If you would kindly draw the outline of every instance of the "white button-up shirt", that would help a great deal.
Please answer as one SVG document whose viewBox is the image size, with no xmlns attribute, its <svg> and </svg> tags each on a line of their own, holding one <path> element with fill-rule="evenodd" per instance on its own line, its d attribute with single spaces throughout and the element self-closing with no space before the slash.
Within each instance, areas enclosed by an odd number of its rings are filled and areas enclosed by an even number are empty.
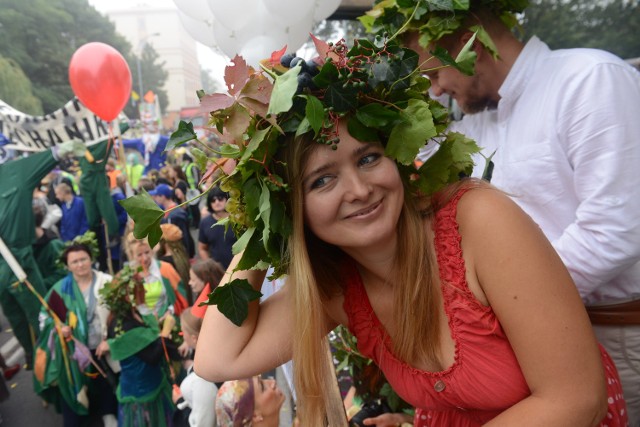
<svg viewBox="0 0 640 427">
<path fill-rule="evenodd" d="M 586 304 L 608 303 L 640 298 L 640 73 L 620 59 L 606 52 L 589 49 L 551 50 L 535 37 L 527 43 L 499 91 L 501 99 L 496 110 L 466 116 L 451 128 L 477 140 L 486 157 L 495 151 L 492 183 L 509 194 L 539 225 L 553 245 L 568 268 Z M 477 158 L 474 176 L 480 176 L 485 164 L 484 158 Z"/>
</svg>

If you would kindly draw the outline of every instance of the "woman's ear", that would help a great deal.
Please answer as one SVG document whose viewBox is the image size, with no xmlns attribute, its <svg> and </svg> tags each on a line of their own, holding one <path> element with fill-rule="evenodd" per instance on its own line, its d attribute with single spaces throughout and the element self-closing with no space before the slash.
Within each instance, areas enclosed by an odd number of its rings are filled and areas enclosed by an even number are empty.
<svg viewBox="0 0 640 427">
<path fill-rule="evenodd" d="M 254 423 L 262 422 L 264 419 L 262 415 L 256 412 L 255 411 L 252 418 Z"/>
</svg>

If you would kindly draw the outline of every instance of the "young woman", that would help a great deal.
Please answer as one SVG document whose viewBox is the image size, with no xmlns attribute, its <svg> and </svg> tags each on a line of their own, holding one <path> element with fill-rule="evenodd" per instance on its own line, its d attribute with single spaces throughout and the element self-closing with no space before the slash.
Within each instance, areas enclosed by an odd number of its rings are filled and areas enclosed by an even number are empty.
<svg viewBox="0 0 640 427">
<path fill-rule="evenodd" d="M 280 417 L 280 409 L 285 399 L 284 395 L 277 385 L 275 379 L 263 379 L 257 376 L 250 378 L 239 380 L 228 381 L 223 384 L 218 392 L 215 407 L 217 419 L 217 425 L 221 427 L 227 427 L 244 426 L 248 427 L 255 426 L 278 427 Z"/>
<path fill-rule="evenodd" d="M 146 239 L 136 239 L 131 232 L 127 238 L 127 248 L 130 264 L 133 268 L 142 267 L 142 276 L 145 282 L 145 304 L 138 308 L 143 315 L 153 314 L 162 320 L 169 311 L 178 316 L 188 305 L 185 297 L 186 291 L 179 275 L 173 266 L 167 262 L 157 260 L 154 253 Z"/>
<path fill-rule="evenodd" d="M 322 337 L 338 324 L 347 325 L 357 338 L 359 350 L 378 364 L 398 394 L 417 408 L 416 425 L 596 425 L 605 417 L 613 417 L 608 425 L 622 425 L 619 417 L 624 408 L 615 366 L 595 341 L 586 312 L 565 267 L 536 225 L 507 196 L 480 182 L 468 181 L 435 194 L 430 200 L 419 200 L 407 191 L 396 166 L 380 143 L 360 142 L 350 135 L 343 119 L 337 129 L 341 139 L 336 148 L 307 141 L 284 145 L 293 221 L 289 275 L 285 287 L 262 304 L 250 302 L 248 319 L 238 328 L 214 309 L 207 310 L 195 359 L 198 374 L 210 380 L 245 377 L 274 368 L 293 357 L 302 425 L 319 425 L 326 405 L 320 393 L 330 372 L 322 362 Z M 246 278 L 258 290 L 264 276 L 256 271 L 239 271 L 233 277 Z"/>
</svg>

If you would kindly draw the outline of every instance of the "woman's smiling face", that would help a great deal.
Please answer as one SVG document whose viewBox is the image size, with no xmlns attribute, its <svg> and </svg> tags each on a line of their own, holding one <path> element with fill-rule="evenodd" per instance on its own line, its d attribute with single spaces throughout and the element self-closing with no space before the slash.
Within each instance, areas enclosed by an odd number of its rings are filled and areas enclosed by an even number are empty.
<svg viewBox="0 0 640 427">
<path fill-rule="evenodd" d="M 340 141 L 335 151 L 329 146 L 319 144 L 310 155 L 304 169 L 302 177 L 305 223 L 314 234 L 323 241 L 345 249 L 384 247 L 392 242 L 395 237 L 397 223 L 403 205 L 404 189 L 398 170 L 394 162 L 384 155 L 384 149 L 380 143 L 363 143 L 350 136 L 345 124 L 340 121 L 339 128 Z"/>
</svg>

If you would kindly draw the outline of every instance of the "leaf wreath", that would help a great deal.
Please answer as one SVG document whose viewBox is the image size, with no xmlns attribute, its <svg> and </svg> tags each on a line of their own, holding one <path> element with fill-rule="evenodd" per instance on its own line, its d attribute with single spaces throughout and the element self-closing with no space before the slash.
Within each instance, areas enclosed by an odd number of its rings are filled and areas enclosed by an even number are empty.
<svg viewBox="0 0 640 427">
<path fill-rule="evenodd" d="M 277 172 L 276 155 L 289 136 L 311 134 L 315 142 L 335 147 L 339 140 L 336 130 L 338 121 L 345 118 L 350 135 L 361 141 L 383 141 L 386 155 L 396 161 L 404 179 L 415 192 L 428 195 L 472 170 L 471 155 L 479 150 L 474 142 L 459 134 L 445 134 L 449 121 L 447 110 L 436 101 L 428 97 L 429 80 L 421 74 L 417 52 L 399 46 L 396 41 L 377 36 L 374 41 L 359 39 L 349 48 L 343 40 L 333 44 L 313 38 L 319 57 L 308 63 L 300 60 L 290 68 L 280 65 L 285 49 L 262 61 L 260 70 L 253 69 L 238 55 L 225 70 L 228 93 L 201 96 L 201 108 L 210 112 L 210 126 L 222 143 L 215 156 L 210 157 L 210 166 L 203 179 L 218 173 L 216 181 L 230 196 L 226 206 L 230 216 L 219 224 L 231 227 L 238 238 L 233 247 L 233 254 L 243 254 L 234 271 L 274 267 L 274 278 L 287 273 L 287 244 L 292 229 L 291 214 L 287 208 L 289 186 Z M 261 296 L 244 281 L 236 279 L 211 295 L 207 303 L 214 304 L 238 326 L 246 319 L 248 302 Z M 160 238 L 159 223 L 164 212 L 156 206 L 147 193 L 121 202 L 135 221 L 134 235 L 138 238 L 148 235 L 152 246 Z M 436 159 L 418 168 L 414 163 L 418 150 L 431 140 L 442 143 L 443 151 Z M 172 148 L 190 141 L 200 142 L 190 125 L 182 121 L 168 143 Z M 464 48 L 458 58 L 469 56 L 470 45 Z M 445 55 L 450 64 L 460 65 L 457 61 Z M 226 168 L 225 162 L 235 162 L 235 168 Z"/>
</svg>

